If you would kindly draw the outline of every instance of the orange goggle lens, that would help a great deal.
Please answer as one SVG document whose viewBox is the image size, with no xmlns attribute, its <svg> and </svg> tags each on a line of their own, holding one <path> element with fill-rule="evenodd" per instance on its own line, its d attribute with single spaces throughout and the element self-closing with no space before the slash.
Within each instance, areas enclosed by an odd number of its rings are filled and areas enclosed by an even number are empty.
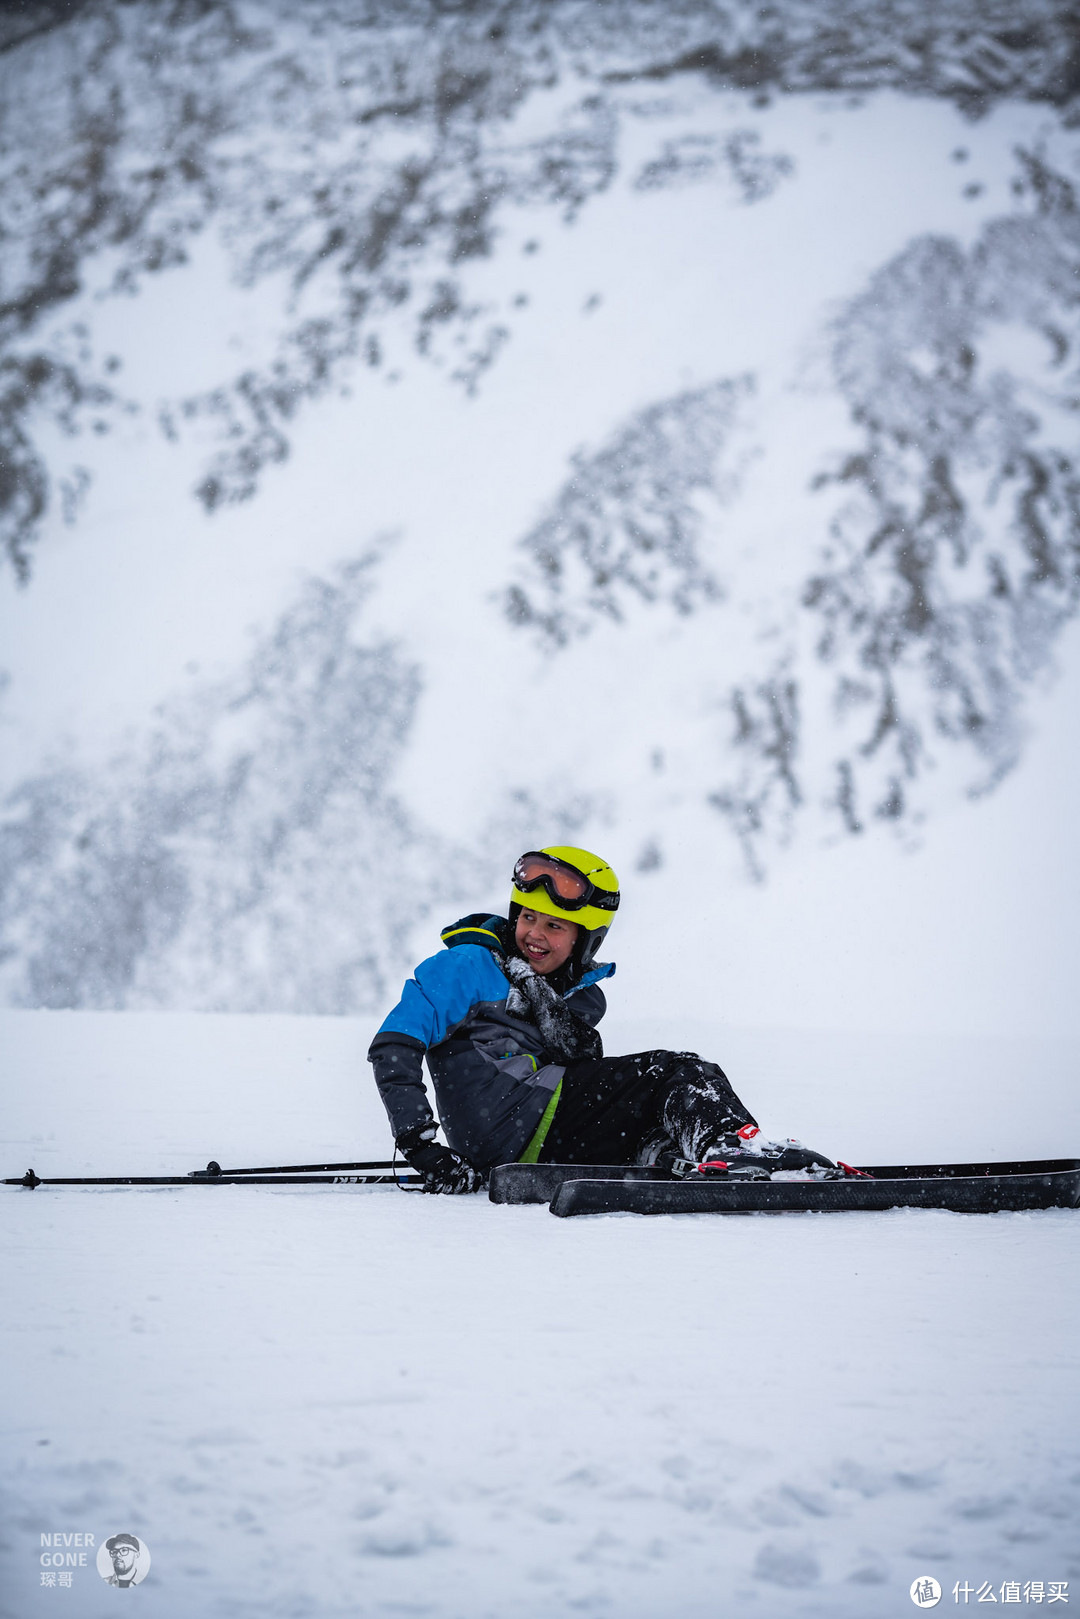
<svg viewBox="0 0 1080 1619">
<path fill-rule="evenodd" d="M 526 892 L 542 885 L 553 900 L 569 910 L 581 909 L 591 904 L 601 909 L 616 910 L 619 902 L 618 894 L 596 888 L 579 870 L 558 859 L 535 851 L 521 857 L 514 868 L 514 881 L 519 890 Z"/>
</svg>

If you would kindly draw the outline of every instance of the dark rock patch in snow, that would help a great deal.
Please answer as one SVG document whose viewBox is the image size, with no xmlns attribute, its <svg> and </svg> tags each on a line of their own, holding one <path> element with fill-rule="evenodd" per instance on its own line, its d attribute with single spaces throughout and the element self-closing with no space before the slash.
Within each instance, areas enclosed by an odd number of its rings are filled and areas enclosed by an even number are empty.
<svg viewBox="0 0 1080 1619">
<path fill-rule="evenodd" d="M 0 32 L 0 225 L 5 248 L 0 289 L 0 543 L 22 579 L 55 481 L 46 447 L 50 424 L 66 412 L 85 428 L 102 402 L 100 366 L 91 354 L 68 376 L 63 323 L 88 292 L 121 295 L 186 260 L 197 238 L 212 227 L 227 246 L 239 283 L 273 282 L 281 307 L 272 351 L 192 398 L 170 401 L 162 419 L 174 432 L 203 421 L 221 440 L 196 488 L 207 509 L 252 496 L 266 467 L 289 455 L 289 425 L 302 405 L 358 363 L 378 364 L 386 325 L 403 320 L 419 353 L 472 392 L 509 338 L 512 310 L 464 296 L 463 269 L 494 250 L 514 205 L 543 205 L 569 221 L 617 175 L 621 121 L 636 115 L 626 87 L 694 76 L 715 89 L 864 91 L 883 86 L 955 100 L 975 115 L 1006 95 L 1067 106 L 1080 90 L 1080 45 L 1073 8 L 1059 0 L 949 0 L 930 11 L 919 1 L 790 0 L 749 13 L 694 0 L 630 0 L 584 8 L 572 0 L 451 6 L 432 0 L 313 0 L 298 9 L 279 0 L 191 5 L 95 0 L 70 8 L 41 3 L 5 21 Z M 759 151 L 749 130 L 730 137 L 719 155 L 747 201 L 768 195 L 790 160 Z M 717 154 L 670 142 L 639 176 L 644 186 L 692 177 Z M 54 378 L 49 388 L 26 380 L 29 373 Z"/>
</svg>

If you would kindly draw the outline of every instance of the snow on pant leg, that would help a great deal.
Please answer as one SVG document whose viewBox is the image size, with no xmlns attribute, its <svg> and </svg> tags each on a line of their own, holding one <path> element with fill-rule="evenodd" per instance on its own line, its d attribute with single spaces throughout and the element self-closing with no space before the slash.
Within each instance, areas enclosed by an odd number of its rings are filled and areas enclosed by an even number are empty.
<svg viewBox="0 0 1080 1619">
<path fill-rule="evenodd" d="M 663 1053 L 646 1052 L 624 1056 L 573 1060 L 565 1068 L 560 1097 L 552 1124 L 540 1153 L 540 1161 L 585 1164 L 633 1164 L 643 1141 L 659 1129 L 664 1092 L 660 1081 Z"/>
<path fill-rule="evenodd" d="M 617 1057 L 575 1060 L 566 1066 L 559 1104 L 539 1158 L 546 1162 L 629 1164 L 635 1162 L 646 1139 L 665 1129 L 687 1157 L 687 1142 L 703 1132 L 706 1147 L 723 1135 L 753 1120 L 732 1090 L 720 1068 L 692 1054 L 658 1050 Z"/>
<path fill-rule="evenodd" d="M 700 1162 L 706 1150 L 715 1145 L 725 1136 L 733 1134 L 746 1125 L 756 1125 L 756 1121 L 737 1096 L 722 1069 L 694 1053 L 665 1053 L 670 1060 L 664 1071 L 666 1093 L 661 1112 L 662 1126 L 680 1149 L 683 1157 L 693 1162 Z"/>
</svg>

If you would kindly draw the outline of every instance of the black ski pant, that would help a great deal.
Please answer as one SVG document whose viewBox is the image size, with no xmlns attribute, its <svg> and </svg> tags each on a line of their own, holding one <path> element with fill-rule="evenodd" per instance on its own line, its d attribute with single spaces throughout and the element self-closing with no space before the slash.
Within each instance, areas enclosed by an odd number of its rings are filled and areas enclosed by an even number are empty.
<svg viewBox="0 0 1080 1619">
<path fill-rule="evenodd" d="M 573 1060 L 567 1065 L 555 1114 L 538 1159 L 543 1162 L 633 1164 L 646 1145 L 666 1136 L 684 1158 L 699 1162 L 708 1148 L 755 1120 L 736 1095 L 721 1068 L 693 1053 L 657 1050 L 623 1056 Z"/>
</svg>

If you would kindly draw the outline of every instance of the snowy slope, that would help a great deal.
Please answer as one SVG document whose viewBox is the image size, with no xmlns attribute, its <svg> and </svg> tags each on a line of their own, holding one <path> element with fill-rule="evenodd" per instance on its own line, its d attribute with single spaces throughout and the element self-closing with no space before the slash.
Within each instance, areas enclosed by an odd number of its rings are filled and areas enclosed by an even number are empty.
<svg viewBox="0 0 1080 1619">
<path fill-rule="evenodd" d="M 1074 17 L 1058 0 L 793 0 L 752 10 L 689 0 L 444 5 L 415 0 L 43 4 L 0 18 L 0 788 L 0 1057 L 3 1172 L 183 1172 L 202 1164 L 385 1155 L 390 1143 L 363 1054 L 403 975 L 456 913 L 502 903 L 520 849 L 564 838 L 602 848 L 623 878 L 606 1049 L 693 1046 L 721 1060 L 766 1127 L 858 1162 L 1077 1153 L 1080 694 L 1076 279 L 1080 258 Z M 40 1585 L 41 1534 L 138 1532 L 155 1559 L 135 1601 L 156 1615 L 692 1616 L 905 1615 L 915 1576 L 970 1583 L 1080 1581 L 1075 1215 L 555 1221 L 542 1211 L 374 1190 L 4 1191 L 2 1614 L 102 1616 L 118 1599 L 87 1569 L 65 1590 Z"/>
<path fill-rule="evenodd" d="M 12 556 L 30 582 L 0 581 L 5 786 L 3 995 L 8 1004 L 374 1011 L 447 913 L 500 899 L 517 848 L 567 833 L 605 848 L 651 925 L 678 931 L 683 1002 L 712 999 L 717 930 L 775 941 L 775 954 L 727 952 L 724 984 L 738 1016 L 809 1024 L 896 1027 L 1075 1031 L 1061 967 L 1075 949 L 1075 859 L 1055 817 L 1072 790 L 1066 728 L 1075 706 L 1075 201 L 1065 13 L 1033 5 L 1025 34 L 990 12 L 800 8 L 740 24 L 710 8 L 512 9 L 489 36 L 477 15 L 309 9 L 300 20 L 274 3 L 174 19 L 164 52 L 159 12 L 104 3 L 6 53 L 12 138 L 6 191 L 26 254 L 11 261 L 9 422 L 25 487 L 10 511 Z M 864 908 L 891 920 L 853 968 L 844 940 Z M 958 940 L 962 911 L 939 888 L 933 861 L 990 919 Z M 994 812 L 1041 735 L 1041 788 Z M 824 891 L 836 921 L 824 953 L 806 911 Z M 61 237 L 77 258 L 70 282 L 52 274 Z M 782 953 L 815 963 L 805 994 Z M 94 49 L 98 78 L 72 77 L 72 62 Z M 950 1016 L 939 961 L 959 980 Z"/>
<path fill-rule="evenodd" d="M 40 1587 L 41 1532 L 135 1533 L 151 1547 L 152 1572 L 136 1600 L 153 1615 L 313 1614 L 554 1615 L 587 1610 L 653 1619 L 732 1612 L 776 1619 L 827 1613 L 869 1619 L 904 1613 L 915 1576 L 967 1583 L 1080 1579 L 1073 1529 L 1080 1500 L 1074 1211 L 975 1218 L 912 1210 L 879 1216 L 553 1220 L 545 1210 L 359 1190 L 193 1188 L 179 1191 L 4 1191 L 5 1526 L 2 1613 L 21 1619 L 56 1609 L 98 1619 L 118 1600 L 89 1567 L 64 1592 Z M 386 1128 L 362 1069 L 370 1026 L 350 1020 L 5 1012 L 0 1031 L 22 1081 L 5 1129 L 4 1160 L 10 1169 L 186 1172 L 214 1156 L 247 1162 L 386 1152 Z M 1041 1152 L 1077 1135 L 1076 1046 L 891 1042 L 700 1029 L 767 1121 L 861 1158 L 889 1145 L 930 1154 Z M 1025 1122 L 1004 1101 L 1006 1072 L 1027 1071 Z"/>
</svg>

